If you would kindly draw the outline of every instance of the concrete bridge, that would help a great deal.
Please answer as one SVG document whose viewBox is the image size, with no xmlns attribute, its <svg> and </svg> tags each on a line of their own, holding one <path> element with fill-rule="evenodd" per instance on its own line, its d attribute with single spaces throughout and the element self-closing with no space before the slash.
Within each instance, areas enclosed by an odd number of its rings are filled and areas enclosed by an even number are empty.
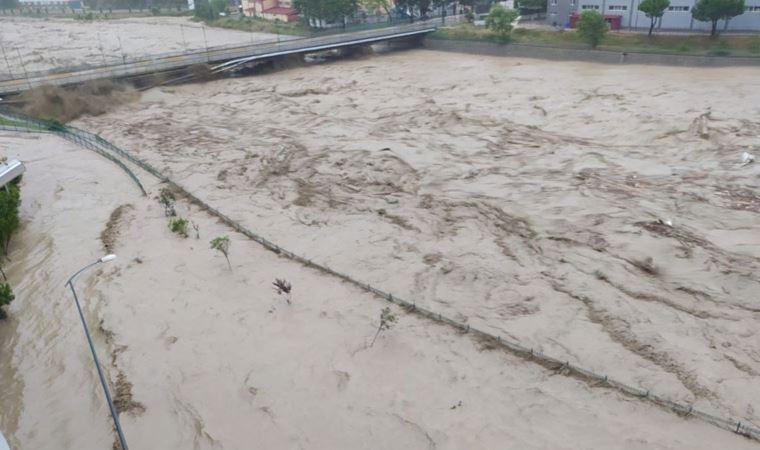
<svg viewBox="0 0 760 450">
<path fill-rule="evenodd" d="M 0 79 L 0 96 L 20 93 L 25 90 L 44 85 L 72 85 L 92 80 L 103 79 L 121 79 L 161 72 L 183 69 L 197 64 L 210 65 L 212 72 L 220 72 L 233 69 L 257 60 L 267 60 L 287 55 L 312 53 L 322 51 L 370 44 L 401 39 L 419 38 L 428 33 L 435 31 L 436 27 L 427 21 L 421 23 L 390 26 L 377 29 L 349 32 L 317 37 L 298 38 L 280 42 L 264 43 L 210 48 L 206 50 L 187 53 L 165 55 L 127 60 L 120 64 L 101 66 L 82 67 L 73 69 L 59 69 L 41 72 L 29 73 L 20 78 Z"/>
</svg>

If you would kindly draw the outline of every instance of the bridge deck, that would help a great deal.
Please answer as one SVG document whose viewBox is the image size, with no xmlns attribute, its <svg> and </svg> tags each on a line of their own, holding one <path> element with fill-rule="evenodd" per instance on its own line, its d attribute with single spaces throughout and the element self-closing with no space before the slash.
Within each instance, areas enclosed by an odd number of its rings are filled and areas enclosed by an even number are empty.
<svg viewBox="0 0 760 450">
<path fill-rule="evenodd" d="M 96 79 L 115 78 L 140 75 L 185 67 L 196 64 L 225 63 L 219 65 L 220 70 L 242 63 L 259 59 L 264 59 L 283 55 L 305 53 L 389 40 L 429 33 L 435 30 L 435 26 L 429 24 L 421 23 L 394 26 L 376 29 L 317 37 L 304 38 L 278 42 L 227 47 L 211 48 L 206 51 L 143 58 L 116 65 L 82 68 L 69 71 L 58 70 L 29 74 L 29 77 L 0 80 L 0 95 L 15 93 L 43 85 L 68 85 Z"/>
</svg>

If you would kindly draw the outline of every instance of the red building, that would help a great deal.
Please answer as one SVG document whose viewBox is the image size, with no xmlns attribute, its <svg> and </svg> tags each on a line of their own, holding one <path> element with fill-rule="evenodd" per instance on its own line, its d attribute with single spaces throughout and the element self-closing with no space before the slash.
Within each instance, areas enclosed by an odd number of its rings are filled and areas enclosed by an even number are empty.
<svg viewBox="0 0 760 450">
<path fill-rule="evenodd" d="M 245 16 L 258 17 L 270 20 L 279 20 L 285 22 L 291 22 L 299 20 L 298 12 L 292 6 L 292 0 L 242 0 L 241 5 Z"/>
</svg>

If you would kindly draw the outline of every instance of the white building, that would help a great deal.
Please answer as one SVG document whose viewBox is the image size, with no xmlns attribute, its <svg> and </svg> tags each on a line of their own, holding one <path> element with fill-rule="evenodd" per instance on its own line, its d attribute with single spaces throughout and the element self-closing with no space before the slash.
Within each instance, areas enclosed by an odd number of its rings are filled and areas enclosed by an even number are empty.
<svg viewBox="0 0 760 450">
<path fill-rule="evenodd" d="M 648 29 L 651 21 L 637 8 L 642 0 L 547 0 L 547 22 L 552 25 L 568 27 L 570 22 L 570 15 L 589 9 L 593 9 L 608 17 L 619 16 L 622 29 Z M 692 8 L 696 5 L 697 0 L 671 0 L 670 6 L 656 25 L 656 29 L 669 30 L 682 30 L 709 31 L 711 27 L 711 22 L 702 22 L 694 20 L 691 13 Z M 760 0 L 746 0 L 745 13 L 726 21 L 719 21 L 718 30 L 751 31 L 760 31 Z"/>
</svg>

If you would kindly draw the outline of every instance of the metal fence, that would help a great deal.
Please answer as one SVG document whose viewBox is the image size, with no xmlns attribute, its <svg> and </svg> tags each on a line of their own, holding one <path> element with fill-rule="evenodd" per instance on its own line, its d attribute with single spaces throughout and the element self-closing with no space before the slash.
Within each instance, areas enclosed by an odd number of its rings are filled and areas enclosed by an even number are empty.
<svg viewBox="0 0 760 450">
<path fill-rule="evenodd" d="M 545 354 L 516 340 L 500 336 L 471 326 L 466 320 L 459 321 L 419 305 L 413 300 L 405 299 L 341 272 L 290 251 L 254 232 L 228 216 L 165 175 L 155 167 L 107 141 L 98 135 L 73 127 L 42 121 L 0 110 L 0 129 L 17 131 L 53 133 L 73 142 L 93 150 L 115 162 L 140 186 L 141 192 L 146 193 L 136 176 L 117 158 L 123 158 L 171 186 L 192 202 L 216 217 L 235 230 L 277 254 L 340 279 L 401 307 L 406 311 L 455 328 L 464 334 L 470 334 L 496 348 L 501 348 L 520 358 L 597 387 L 605 387 L 667 409 L 685 417 L 694 417 L 721 428 L 760 442 L 760 428 L 750 423 L 744 423 L 739 420 L 720 417 L 695 408 L 691 405 L 673 401 L 643 388 L 630 385 L 562 359 Z"/>
</svg>

